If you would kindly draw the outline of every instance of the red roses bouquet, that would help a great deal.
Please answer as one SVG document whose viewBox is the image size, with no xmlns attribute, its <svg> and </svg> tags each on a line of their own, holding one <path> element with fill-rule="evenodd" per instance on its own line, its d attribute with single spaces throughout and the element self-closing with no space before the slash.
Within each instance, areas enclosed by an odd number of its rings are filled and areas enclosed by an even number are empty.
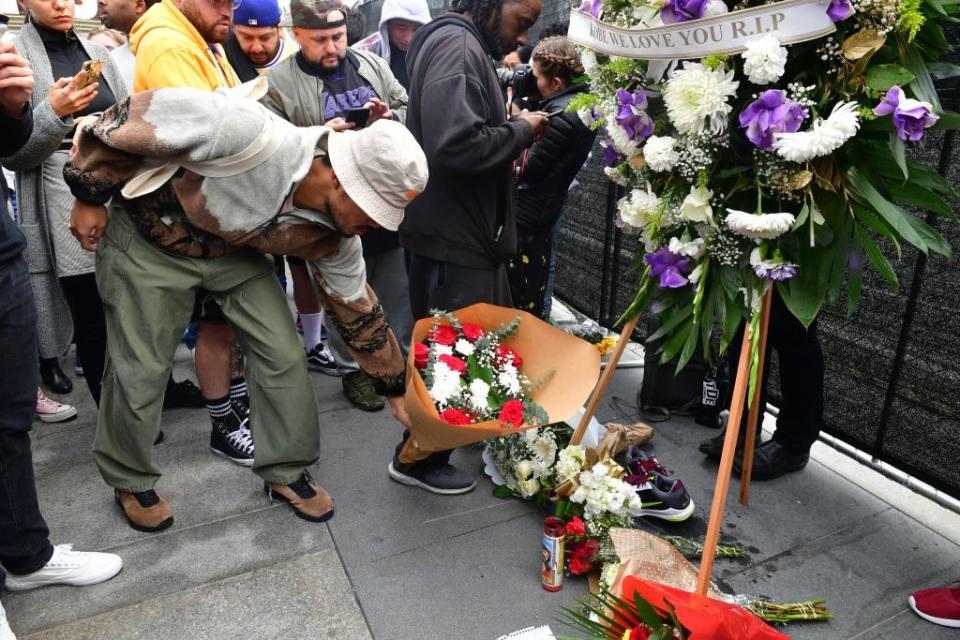
<svg viewBox="0 0 960 640">
<path fill-rule="evenodd" d="M 599 374 L 599 354 L 592 346 L 522 311 L 485 304 L 477 304 L 452 313 L 436 311 L 433 317 L 419 320 L 414 329 L 407 370 L 406 410 L 411 415 L 413 435 L 400 454 L 401 461 L 408 462 L 424 458 L 430 453 L 473 443 L 570 417 L 586 400 Z"/>
</svg>

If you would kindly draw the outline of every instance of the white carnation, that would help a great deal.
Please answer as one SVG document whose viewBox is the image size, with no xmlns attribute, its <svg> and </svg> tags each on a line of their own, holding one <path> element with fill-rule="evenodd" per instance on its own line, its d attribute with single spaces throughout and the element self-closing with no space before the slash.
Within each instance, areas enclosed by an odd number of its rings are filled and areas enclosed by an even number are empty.
<svg viewBox="0 0 960 640">
<path fill-rule="evenodd" d="M 461 354 L 468 357 L 474 353 L 475 349 L 474 345 L 470 342 L 464 338 L 460 338 L 455 344 L 455 350 Z"/>
<path fill-rule="evenodd" d="M 835 105 L 827 120 L 817 119 L 808 131 L 775 133 L 773 148 L 781 158 L 795 162 L 803 162 L 819 157 L 831 154 L 856 134 L 860 125 L 856 102 L 841 102 Z"/>
<path fill-rule="evenodd" d="M 779 39 L 770 34 L 748 41 L 745 45 L 746 49 L 742 54 L 744 61 L 744 71 L 751 82 L 758 85 L 763 85 L 777 82 L 784 73 L 788 56 L 787 49 L 781 45 Z"/>
<path fill-rule="evenodd" d="M 713 196 L 713 192 L 704 186 L 692 188 L 683 201 L 678 212 L 679 217 L 694 223 L 714 224 L 712 207 L 710 201 Z"/>
<path fill-rule="evenodd" d="M 739 83 L 734 80 L 734 72 L 720 68 L 712 70 L 699 63 L 685 62 L 683 67 L 674 71 L 665 85 L 663 92 L 663 98 L 671 121 L 680 133 L 691 135 L 702 134 L 707 130 L 715 136 L 726 131 L 728 117 L 733 109 L 727 100 L 736 93 Z"/>
<path fill-rule="evenodd" d="M 680 158 L 679 153 L 676 149 L 676 140 L 669 136 L 652 136 L 647 139 L 642 151 L 645 161 L 651 170 L 657 172 L 664 172 L 671 171 L 676 165 Z"/>
<path fill-rule="evenodd" d="M 670 252 L 676 255 L 697 259 L 701 257 L 705 251 L 705 243 L 702 238 L 698 238 L 689 242 L 685 242 L 676 237 L 671 237 L 668 247 Z"/>
<path fill-rule="evenodd" d="M 754 240 L 769 239 L 774 239 L 782 235 L 791 229 L 796 218 L 790 213 L 774 213 L 756 214 L 732 209 L 728 209 L 728 214 L 725 219 L 726 224 L 734 233 Z"/>
<path fill-rule="evenodd" d="M 433 370 L 433 381 L 429 391 L 431 398 L 441 406 L 447 404 L 454 397 L 459 394 L 461 387 L 460 381 L 461 377 L 459 373 L 453 370 L 442 362 L 435 362 Z"/>
<path fill-rule="evenodd" d="M 623 222 L 633 228 L 642 229 L 647 223 L 650 217 L 655 214 L 660 205 L 660 200 L 649 188 L 646 190 L 634 189 L 629 196 L 622 199 L 619 204 L 619 213 Z"/>
</svg>

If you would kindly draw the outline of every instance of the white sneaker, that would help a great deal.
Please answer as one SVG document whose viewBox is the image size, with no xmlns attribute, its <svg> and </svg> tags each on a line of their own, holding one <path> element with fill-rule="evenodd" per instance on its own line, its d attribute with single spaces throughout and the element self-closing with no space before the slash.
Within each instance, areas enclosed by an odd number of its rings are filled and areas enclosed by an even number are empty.
<svg viewBox="0 0 960 640">
<path fill-rule="evenodd" d="M 16 640 L 16 637 L 9 625 L 7 619 L 2 603 L 0 603 L 0 640 Z"/>
<path fill-rule="evenodd" d="M 35 412 L 36 416 L 43 422 L 48 423 L 52 423 L 61 422 L 72 418 L 77 415 L 77 410 L 74 406 L 57 402 L 47 397 L 38 388 Z"/>
<path fill-rule="evenodd" d="M 16 576 L 7 572 L 6 587 L 11 591 L 22 591 L 55 584 L 66 584 L 74 586 L 84 586 L 96 584 L 108 580 L 117 574 L 122 569 L 122 560 L 118 555 L 105 553 L 72 551 L 73 544 L 55 545 L 53 555 L 44 567 L 30 574 Z"/>
</svg>

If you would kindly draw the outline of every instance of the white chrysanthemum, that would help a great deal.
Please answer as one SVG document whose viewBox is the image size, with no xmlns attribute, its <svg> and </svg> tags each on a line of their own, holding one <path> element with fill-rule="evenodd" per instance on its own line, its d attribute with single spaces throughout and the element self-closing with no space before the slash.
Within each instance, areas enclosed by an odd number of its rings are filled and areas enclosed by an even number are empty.
<svg viewBox="0 0 960 640">
<path fill-rule="evenodd" d="M 555 441 L 551 438 L 541 437 L 534 443 L 532 448 L 535 455 L 545 468 L 553 463 L 556 455 L 557 449 Z"/>
<path fill-rule="evenodd" d="M 521 389 L 519 378 L 519 374 L 516 368 L 511 364 L 504 364 L 497 376 L 497 382 L 509 393 L 515 395 L 520 393 Z"/>
<path fill-rule="evenodd" d="M 531 463 L 527 460 L 522 460 L 514 466 L 514 474 L 519 481 L 525 480 L 531 477 L 533 471 Z"/>
<path fill-rule="evenodd" d="M 636 154 L 638 149 L 638 145 L 636 141 L 630 138 L 626 130 L 613 119 L 608 117 L 606 120 L 605 128 L 611 141 L 618 152 L 629 158 Z"/>
<path fill-rule="evenodd" d="M 456 342 L 454 347 L 456 351 L 465 356 L 469 356 L 473 354 L 475 350 L 475 346 L 470 342 L 463 338 L 459 338 Z"/>
<path fill-rule="evenodd" d="M 429 391 L 431 398 L 440 405 L 444 405 L 448 403 L 450 399 L 459 394 L 461 387 L 460 381 L 461 377 L 459 373 L 453 370 L 442 362 L 436 362 L 433 369 L 433 381 Z"/>
<path fill-rule="evenodd" d="M 488 402 L 489 386 L 484 380 L 478 378 L 471 381 L 469 388 L 470 394 L 470 406 L 477 411 L 484 412 L 489 411 L 490 407 Z"/>
<path fill-rule="evenodd" d="M 517 484 L 517 488 L 522 497 L 526 499 L 531 498 L 537 494 L 541 488 L 538 480 L 533 478 L 518 482 Z"/>
<path fill-rule="evenodd" d="M 697 238 L 689 242 L 685 242 L 676 237 L 671 237 L 668 247 L 670 252 L 680 256 L 689 257 L 696 259 L 700 258 L 705 251 L 705 241 L 701 238 Z"/>
<path fill-rule="evenodd" d="M 712 70 L 699 63 L 685 62 L 683 68 L 676 70 L 672 73 L 663 90 L 663 98 L 671 121 L 680 133 L 691 135 L 702 134 L 707 130 L 714 135 L 722 133 L 727 128 L 727 121 L 732 109 L 727 99 L 736 93 L 739 83 L 734 80 L 734 72 L 720 68 Z"/>
<path fill-rule="evenodd" d="M 781 158 L 794 162 L 803 162 L 833 153 L 857 133 L 860 125 L 856 102 L 842 102 L 835 105 L 827 120 L 817 119 L 808 131 L 775 134 L 773 148 Z"/>
<path fill-rule="evenodd" d="M 759 85 L 771 84 L 777 82 L 784 73 L 788 54 L 787 49 L 781 45 L 778 38 L 769 33 L 761 37 L 750 40 L 745 44 L 746 49 L 742 54 L 744 61 L 743 69 L 750 82 Z"/>
<path fill-rule="evenodd" d="M 580 119 L 585 126 L 589 128 L 593 126 L 595 122 L 592 108 L 582 108 L 577 110 L 577 114 Z"/>
<path fill-rule="evenodd" d="M 629 196 L 622 199 L 619 204 L 619 213 L 623 222 L 633 228 L 642 229 L 653 214 L 655 214 L 660 205 L 660 199 L 648 188 L 648 190 L 633 189 Z"/>
<path fill-rule="evenodd" d="M 679 209 L 678 216 L 683 219 L 695 223 L 700 223 L 714 225 L 713 212 L 710 201 L 713 196 L 713 192 L 705 186 L 691 188 L 690 193 L 686 196 Z"/>
<path fill-rule="evenodd" d="M 787 213 L 772 213 L 756 214 L 732 209 L 728 209 L 728 214 L 725 219 L 726 224 L 734 233 L 754 240 L 769 239 L 776 239 L 791 229 L 795 221 L 793 214 Z"/>
<path fill-rule="evenodd" d="M 667 172 L 672 170 L 676 165 L 680 158 L 679 153 L 676 149 L 676 140 L 669 136 L 651 136 L 647 140 L 643 148 L 642 153 L 648 166 L 652 171 L 659 172 Z"/>
</svg>

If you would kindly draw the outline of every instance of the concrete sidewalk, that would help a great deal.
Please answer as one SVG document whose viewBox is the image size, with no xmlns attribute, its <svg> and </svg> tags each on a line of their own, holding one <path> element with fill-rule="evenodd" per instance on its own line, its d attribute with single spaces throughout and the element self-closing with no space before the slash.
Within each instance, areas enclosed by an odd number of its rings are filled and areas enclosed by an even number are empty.
<svg viewBox="0 0 960 640">
<path fill-rule="evenodd" d="M 110 582 L 87 588 L 54 587 L 2 597 L 13 627 L 22 639 L 208 638 L 489 639 L 535 624 L 550 624 L 557 634 L 569 631 L 556 622 L 558 612 L 585 592 L 585 581 L 570 579 L 560 593 L 549 593 L 539 588 L 537 550 L 543 517 L 530 503 L 492 498 L 488 479 L 466 497 L 439 497 L 388 481 L 385 469 L 401 431 L 386 412 L 366 414 L 348 407 L 337 379 L 311 373 L 321 411 L 322 455 L 315 477 L 337 500 L 337 515 L 327 524 L 310 524 L 294 517 L 288 506 L 270 503 L 254 474 L 208 453 L 209 422 L 204 410 L 178 410 L 164 414 L 165 442 L 156 447 L 156 458 L 165 474 L 157 488 L 175 505 L 175 527 L 156 535 L 135 532 L 126 525 L 90 459 L 96 412 L 81 380 L 66 401 L 77 405 L 81 415 L 73 422 L 35 426 L 34 453 L 41 503 L 56 543 L 72 542 L 82 550 L 107 550 L 123 555 L 125 570 Z M 795 639 L 956 639 L 957 632 L 923 622 L 908 609 L 905 596 L 917 588 L 947 584 L 960 577 L 960 518 L 888 481 L 819 444 L 813 462 L 804 471 L 773 482 L 754 484 L 749 509 L 737 505 L 734 481 L 722 536 L 751 550 L 748 562 L 716 561 L 715 576 L 729 589 L 783 601 L 826 597 L 837 618 L 832 623 L 791 625 L 785 631 Z M 717 467 L 696 452 L 696 441 L 716 434 L 683 418 L 659 424 L 651 449 L 685 483 L 698 506 L 696 517 L 681 526 L 649 521 L 644 527 L 694 537 L 703 536 Z M 598 414 L 601 420 L 635 421 L 633 400 L 643 370 L 619 370 Z M 458 450 L 453 461 L 480 474 L 479 449 Z M 176 377 L 193 376 L 188 352 L 181 350 Z"/>
</svg>

